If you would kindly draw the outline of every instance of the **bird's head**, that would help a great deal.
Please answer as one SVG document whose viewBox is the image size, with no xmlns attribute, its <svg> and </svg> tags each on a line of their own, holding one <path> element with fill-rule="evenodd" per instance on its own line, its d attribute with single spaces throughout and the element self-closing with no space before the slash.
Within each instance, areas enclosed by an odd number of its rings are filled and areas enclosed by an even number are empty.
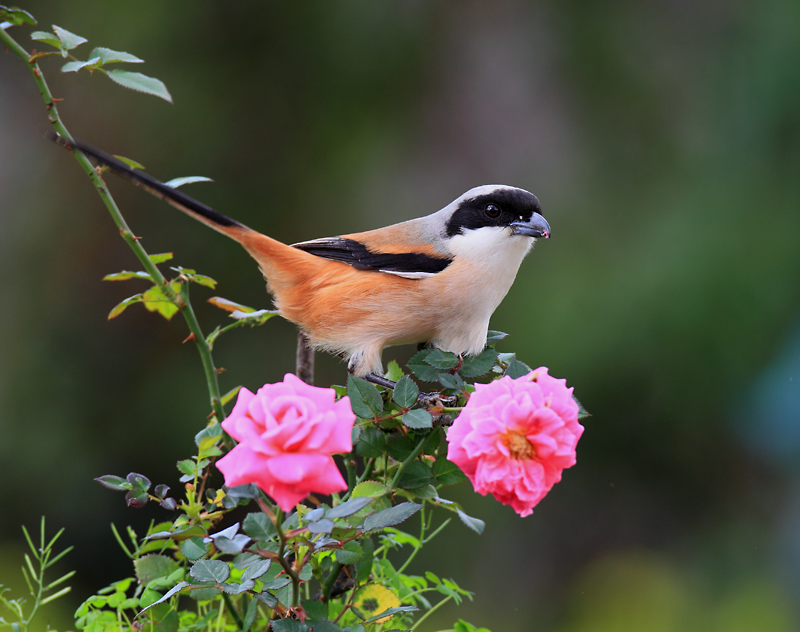
<svg viewBox="0 0 800 632">
<path fill-rule="evenodd" d="M 549 238 L 551 234 L 550 226 L 541 213 L 541 206 L 536 196 L 523 189 L 502 185 L 483 185 L 469 190 L 445 208 L 445 234 L 449 238 L 475 231 L 497 233 L 499 228 L 507 236 L 522 236 L 532 238 Z M 481 229 L 492 229 L 485 231 Z"/>
</svg>

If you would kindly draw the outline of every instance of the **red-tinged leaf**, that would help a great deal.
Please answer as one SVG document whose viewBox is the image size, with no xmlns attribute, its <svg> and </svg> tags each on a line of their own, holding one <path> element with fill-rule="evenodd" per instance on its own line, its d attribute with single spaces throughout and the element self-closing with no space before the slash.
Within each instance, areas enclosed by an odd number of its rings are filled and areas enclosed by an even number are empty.
<svg viewBox="0 0 800 632">
<path fill-rule="evenodd" d="M 132 296 L 124 300 L 112 309 L 108 316 L 109 320 L 114 318 L 120 315 L 126 308 L 135 303 L 143 302 L 143 296 L 141 293 Z"/>
<path fill-rule="evenodd" d="M 93 479 L 98 482 L 106 488 L 116 491 L 129 491 L 133 486 L 124 478 L 112 475 L 105 475 Z"/>
<path fill-rule="evenodd" d="M 256 311 L 256 309 L 235 302 L 221 297 L 213 297 L 207 300 L 208 302 L 217 307 L 226 311 L 231 312 L 239 311 L 247 313 L 251 313 Z"/>
</svg>

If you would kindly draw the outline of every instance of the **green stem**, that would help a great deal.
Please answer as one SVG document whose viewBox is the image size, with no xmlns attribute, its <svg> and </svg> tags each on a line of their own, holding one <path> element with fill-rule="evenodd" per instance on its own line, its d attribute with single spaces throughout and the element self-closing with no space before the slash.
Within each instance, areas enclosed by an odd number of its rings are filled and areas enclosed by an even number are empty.
<svg viewBox="0 0 800 632">
<path fill-rule="evenodd" d="M 340 563 L 334 561 L 322 587 L 323 602 L 328 602 L 330 599 L 331 593 L 341 570 L 342 566 Z"/>
<path fill-rule="evenodd" d="M 426 521 L 425 520 L 425 508 L 424 505 L 420 510 L 420 519 L 421 527 L 420 525 L 419 546 L 414 548 L 414 549 L 408 558 L 396 572 L 399 574 L 405 570 L 421 549 L 425 542 Z"/>
<path fill-rule="evenodd" d="M 208 345 L 193 311 L 189 303 L 176 293 L 152 261 L 127 224 L 105 183 L 92 164 L 84 154 L 72 151 L 74 156 L 93 184 L 119 231 L 122 238 L 134 253 L 155 284 L 160 287 L 165 296 L 180 310 L 194 336 L 205 372 L 211 407 L 220 422 L 225 418 L 215 370 Z M 4 29 L 0 29 L 0 41 L 12 52 L 25 62 L 44 101 L 48 114 L 49 121 L 57 133 L 68 142 L 72 142 L 72 136 L 61 121 L 53 96 L 35 59 L 10 36 Z"/>
<path fill-rule="evenodd" d="M 420 624 L 443 605 L 452 599 L 452 594 L 439 602 L 423 615 L 409 630 L 409 632 L 412 632 L 417 629 Z"/>
<path fill-rule="evenodd" d="M 239 629 L 243 628 L 243 621 L 235 607 L 231 598 L 228 594 L 223 591 L 222 593 L 222 597 L 227 609 L 230 613 Z"/>
<path fill-rule="evenodd" d="M 390 484 L 389 487 L 392 490 L 396 489 L 398 481 L 399 481 L 402 474 L 406 467 L 417 458 L 422 451 L 425 441 L 425 437 L 421 437 L 411 454 L 401 463 Z"/>
<path fill-rule="evenodd" d="M 277 506 L 275 513 L 275 525 L 279 541 L 278 556 L 278 561 L 292 581 L 292 601 L 291 606 L 294 607 L 299 604 L 300 588 L 300 580 L 298 575 L 286 558 L 286 536 L 282 528 L 283 516 L 283 510 Z"/>
<path fill-rule="evenodd" d="M 187 324 L 195 339 L 196 347 L 200 355 L 209 393 L 211 406 L 219 422 L 225 420 L 225 414 L 222 406 L 217 374 L 210 348 L 189 301 L 189 283 L 184 281 L 181 285 L 181 302 L 184 306 L 181 311 Z"/>
</svg>

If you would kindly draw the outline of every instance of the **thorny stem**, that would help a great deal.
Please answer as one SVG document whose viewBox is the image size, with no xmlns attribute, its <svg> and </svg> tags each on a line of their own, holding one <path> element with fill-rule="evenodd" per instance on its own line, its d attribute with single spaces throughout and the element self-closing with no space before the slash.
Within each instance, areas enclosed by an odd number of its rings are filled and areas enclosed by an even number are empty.
<svg viewBox="0 0 800 632">
<path fill-rule="evenodd" d="M 176 293 L 158 269 L 127 224 L 105 183 L 86 156 L 79 152 L 73 151 L 73 155 L 92 182 L 118 229 L 122 238 L 134 253 L 153 281 L 170 301 L 181 311 L 194 338 L 203 364 L 212 409 L 220 422 L 225 418 L 220 395 L 216 372 L 208 345 L 190 304 Z M 56 133 L 71 144 L 73 139 L 61 120 L 53 97 L 35 58 L 17 43 L 4 29 L 0 29 L 0 41 L 26 64 L 43 99 L 48 113 L 48 118 Z"/>
</svg>

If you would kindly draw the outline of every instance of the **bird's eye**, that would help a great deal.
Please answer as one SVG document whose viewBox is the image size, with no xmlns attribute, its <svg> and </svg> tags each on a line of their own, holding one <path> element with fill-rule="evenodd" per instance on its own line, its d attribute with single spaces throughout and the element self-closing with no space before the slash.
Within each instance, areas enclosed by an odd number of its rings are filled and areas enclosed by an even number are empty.
<svg viewBox="0 0 800 632">
<path fill-rule="evenodd" d="M 488 204 L 485 208 L 485 213 L 488 217 L 493 219 L 498 218 L 501 214 L 501 209 L 497 205 L 493 204 Z"/>
</svg>

